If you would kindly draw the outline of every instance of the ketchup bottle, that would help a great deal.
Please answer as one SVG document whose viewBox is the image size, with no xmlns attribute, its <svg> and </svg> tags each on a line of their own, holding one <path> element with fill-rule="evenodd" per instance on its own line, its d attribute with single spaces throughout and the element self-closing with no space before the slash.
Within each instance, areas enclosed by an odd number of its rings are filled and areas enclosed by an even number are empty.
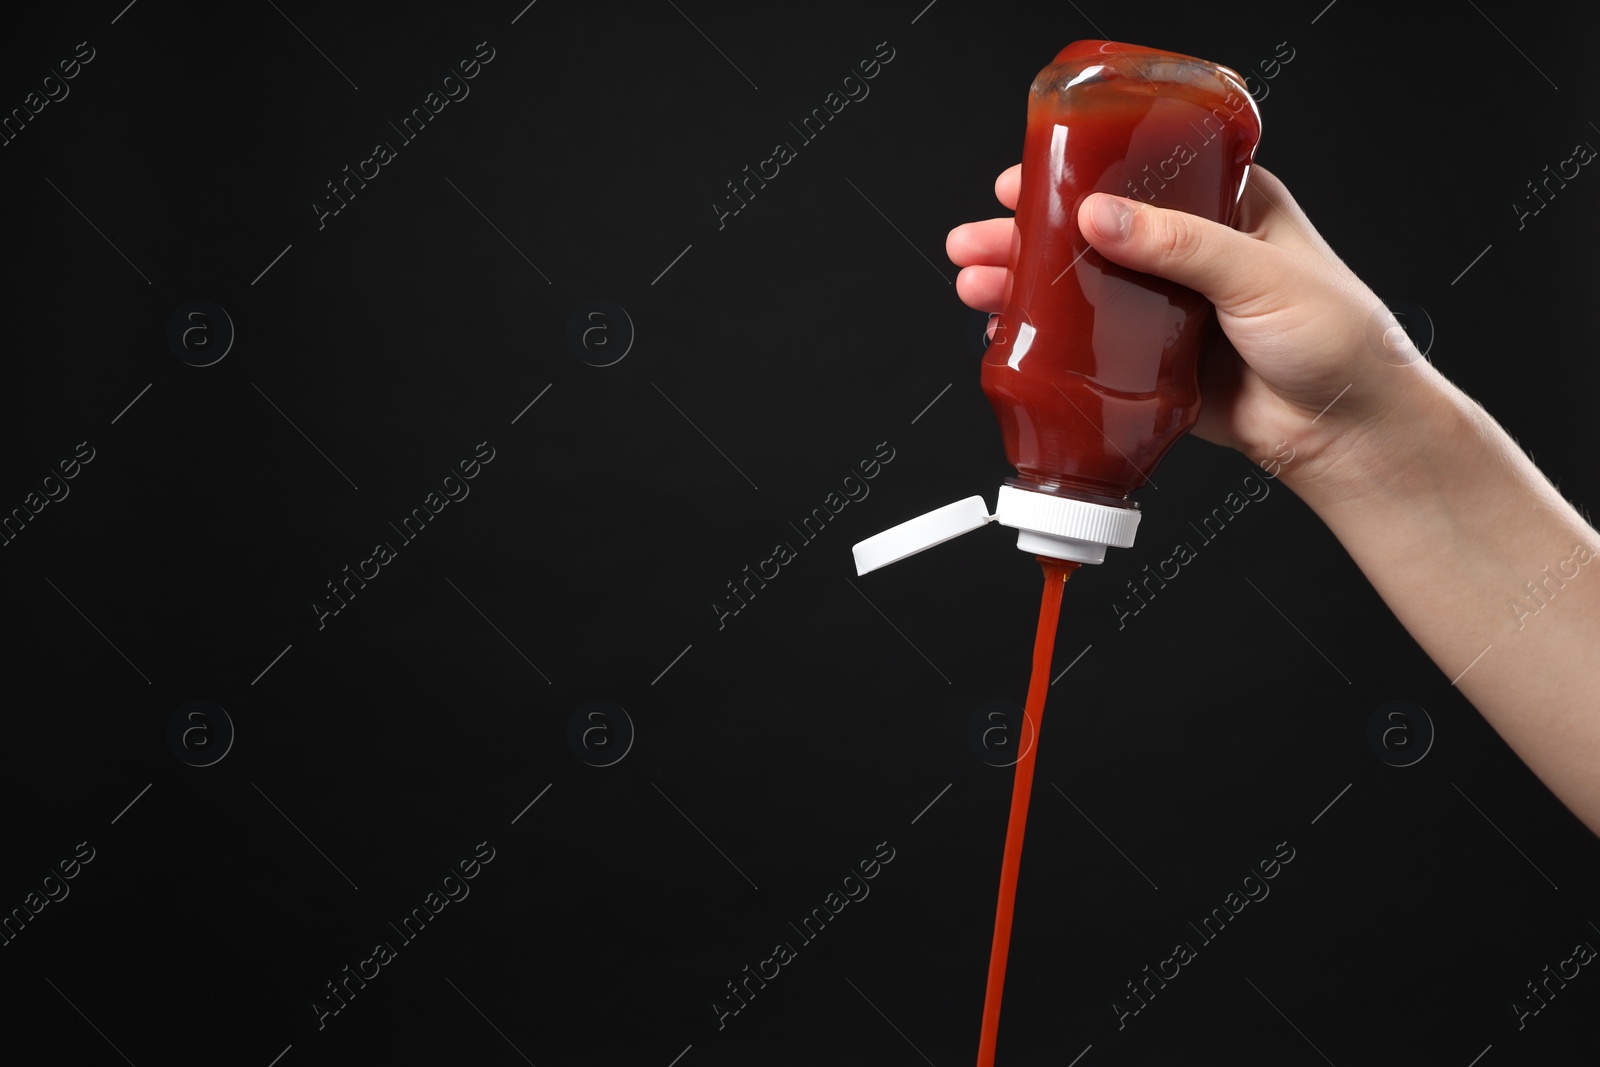
<svg viewBox="0 0 1600 1067">
<path fill-rule="evenodd" d="M 1212 305 L 1191 289 L 1112 264 L 1089 246 L 1076 223 L 1080 203 L 1091 192 L 1109 192 L 1231 225 L 1260 135 L 1260 116 L 1239 75 L 1224 67 L 1182 55 L 1114 42 L 1082 41 L 1067 46 L 1031 85 L 1009 291 L 981 370 L 981 383 L 996 412 L 1015 475 L 1000 492 L 999 522 L 1020 527 L 1019 547 L 1074 562 L 1102 562 L 1105 545 L 1131 545 L 1139 514 L 1127 496 L 1143 484 L 1164 454 L 1197 420 L 1200 404 L 1197 363 L 1200 347 L 1215 320 Z"/>
<path fill-rule="evenodd" d="M 981 384 L 998 417 L 1009 461 L 1017 473 L 1001 487 L 994 515 L 976 495 L 909 521 L 854 546 L 858 574 L 866 573 L 993 521 L 1018 529 L 1019 549 L 1073 563 L 1102 563 L 1108 546 L 1131 547 L 1141 514 L 1129 494 L 1142 485 L 1171 445 L 1194 425 L 1199 414 L 1198 355 L 1216 314 L 1206 299 L 1188 288 L 1112 264 L 1089 246 L 1077 227 L 1077 210 L 1088 193 L 1105 191 L 1231 225 L 1237 212 L 1261 129 L 1259 113 L 1240 76 L 1226 67 L 1184 55 L 1114 41 L 1078 41 L 1063 49 L 1031 85 L 1008 293 L 981 370 Z"/>
</svg>

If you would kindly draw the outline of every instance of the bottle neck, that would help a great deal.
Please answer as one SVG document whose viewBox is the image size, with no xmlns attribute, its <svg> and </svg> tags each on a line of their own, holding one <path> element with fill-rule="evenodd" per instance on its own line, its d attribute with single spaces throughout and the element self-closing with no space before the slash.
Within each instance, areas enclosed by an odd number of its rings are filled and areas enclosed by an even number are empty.
<svg viewBox="0 0 1600 1067">
<path fill-rule="evenodd" d="M 1063 478 L 1047 479 L 1018 473 L 1003 483 L 1024 490 L 1111 507 L 1138 509 L 1138 503 L 1131 500 L 1125 495 L 1119 496 L 1107 495 L 1089 487 L 1073 484 L 1071 480 Z"/>
</svg>

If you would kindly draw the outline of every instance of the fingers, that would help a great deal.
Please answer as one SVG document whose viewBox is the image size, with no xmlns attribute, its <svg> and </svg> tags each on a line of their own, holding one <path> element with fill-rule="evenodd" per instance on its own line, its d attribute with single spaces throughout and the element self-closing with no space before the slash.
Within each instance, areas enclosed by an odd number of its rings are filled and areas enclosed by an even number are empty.
<svg viewBox="0 0 1600 1067">
<path fill-rule="evenodd" d="M 1237 314 L 1249 314 L 1251 304 L 1271 292 L 1284 265 L 1282 251 L 1312 251 L 1330 263 L 1343 265 L 1311 223 L 1281 180 L 1259 165 L 1252 167 L 1234 230 L 1186 214 L 1158 209 L 1118 197 L 1090 196 L 1079 210 L 1079 227 L 1100 252 L 1119 264 L 1177 281 L 1205 294 L 1212 302 Z M 964 224 L 949 231 L 945 249 L 952 262 L 964 268 L 957 279 L 957 293 L 965 303 L 980 310 L 999 311 L 1007 284 L 1006 270 L 1016 233 L 1013 219 L 1002 218 Z M 1008 167 L 997 178 L 994 191 L 1001 204 L 1014 211 L 1020 198 L 1021 164 Z M 1107 199 L 1126 206 L 1126 222 L 1115 210 L 1106 214 L 1102 226 L 1093 217 Z"/>
<path fill-rule="evenodd" d="M 997 313 L 1003 310 L 1009 278 L 1009 271 L 1003 266 L 968 266 L 959 273 L 956 279 L 956 291 L 959 298 L 967 305 L 977 310 Z"/>
<path fill-rule="evenodd" d="M 1014 219 L 998 218 L 959 225 L 951 230 L 946 240 L 946 252 L 951 261 L 964 268 L 956 278 L 956 290 L 960 299 L 974 309 L 995 313 L 1002 311 L 1009 283 L 1008 265 L 1013 241 L 1016 237 Z M 995 194 L 1003 206 L 1014 211 L 1019 200 L 1021 167 L 1018 163 L 1002 172 L 995 183 Z"/>
<path fill-rule="evenodd" d="M 1015 222 L 1010 217 L 963 224 L 952 229 L 947 237 L 946 247 L 947 255 L 953 263 L 964 267 L 972 265 L 1003 266 L 1008 263 Z"/>
<path fill-rule="evenodd" d="M 959 298 L 969 306 L 982 311 L 999 312 L 1002 308 L 1008 282 L 1008 264 L 1015 228 L 1013 219 L 1003 218 L 964 224 L 953 229 L 947 237 L 946 250 L 951 261 L 964 268 L 957 276 L 956 288 Z"/>
<path fill-rule="evenodd" d="M 1020 196 L 1021 172 L 1021 164 L 1019 163 L 1008 168 L 999 175 L 995 184 L 995 190 L 997 198 L 1003 206 L 1012 211 L 1016 210 Z"/>
<path fill-rule="evenodd" d="M 1109 194 L 1098 193 L 1085 198 L 1077 214 L 1081 232 L 1102 255 L 1120 265 L 1171 280 L 1200 292 L 1222 311 L 1245 317 L 1264 309 L 1284 287 L 1284 275 L 1294 257 L 1277 245 L 1182 211 L 1163 209 Z"/>
</svg>

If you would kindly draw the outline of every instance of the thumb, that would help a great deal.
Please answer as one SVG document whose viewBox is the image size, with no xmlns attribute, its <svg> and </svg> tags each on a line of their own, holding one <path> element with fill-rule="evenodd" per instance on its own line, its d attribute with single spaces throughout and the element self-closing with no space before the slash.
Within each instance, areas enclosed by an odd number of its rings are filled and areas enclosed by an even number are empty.
<svg viewBox="0 0 1600 1067">
<path fill-rule="evenodd" d="M 1086 197 L 1078 211 L 1078 225 L 1094 249 L 1116 264 L 1173 281 L 1197 291 L 1223 311 L 1242 316 L 1260 310 L 1283 280 L 1282 250 L 1228 227 L 1179 210 L 1165 209 L 1110 194 L 1098 193 Z"/>
</svg>

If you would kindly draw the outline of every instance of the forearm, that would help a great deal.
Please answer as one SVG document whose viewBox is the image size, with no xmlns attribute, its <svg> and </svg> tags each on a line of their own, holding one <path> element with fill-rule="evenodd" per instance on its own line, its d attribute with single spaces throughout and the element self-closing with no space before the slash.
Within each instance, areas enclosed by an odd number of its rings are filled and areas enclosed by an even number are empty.
<svg viewBox="0 0 1600 1067">
<path fill-rule="evenodd" d="M 1600 600 L 1600 536 L 1559 494 L 1509 436 L 1476 404 L 1423 362 L 1404 383 L 1386 425 L 1332 444 L 1316 467 L 1284 473 L 1284 480 L 1321 516 L 1415 640 L 1539 777 L 1593 830 L 1600 832 Z"/>
</svg>

